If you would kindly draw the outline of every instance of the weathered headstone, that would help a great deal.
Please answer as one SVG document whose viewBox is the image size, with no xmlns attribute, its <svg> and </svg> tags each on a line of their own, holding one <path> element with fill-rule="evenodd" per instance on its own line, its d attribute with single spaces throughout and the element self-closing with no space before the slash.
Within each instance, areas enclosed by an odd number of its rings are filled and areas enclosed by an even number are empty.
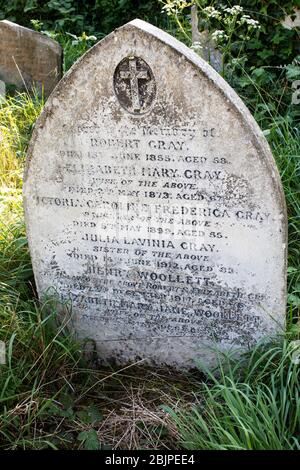
<svg viewBox="0 0 300 470">
<path fill-rule="evenodd" d="M 286 217 L 284 196 L 275 163 L 261 131 L 239 97 L 213 69 L 188 48 L 164 32 L 140 20 L 135 20 L 118 29 L 98 43 L 65 76 L 48 101 L 34 131 L 29 150 L 24 189 L 27 231 L 38 292 L 41 298 L 53 291 L 61 299 L 72 304 L 73 326 L 79 338 L 92 338 L 96 342 L 100 359 L 122 363 L 142 358 L 148 363 L 166 364 L 180 368 L 192 366 L 197 358 L 211 365 L 215 359 L 214 346 L 224 351 L 233 348 L 245 350 L 260 340 L 281 332 L 284 327 L 286 278 Z"/>
<path fill-rule="evenodd" d="M 0 22 L 0 80 L 4 81 L 7 85 L 11 85 L 18 90 L 22 91 L 26 90 L 30 92 L 34 86 L 40 93 L 44 90 L 44 96 L 47 98 L 62 76 L 62 50 L 59 44 L 55 41 L 40 33 L 18 25 L 9 21 L 4 20 Z"/>
</svg>

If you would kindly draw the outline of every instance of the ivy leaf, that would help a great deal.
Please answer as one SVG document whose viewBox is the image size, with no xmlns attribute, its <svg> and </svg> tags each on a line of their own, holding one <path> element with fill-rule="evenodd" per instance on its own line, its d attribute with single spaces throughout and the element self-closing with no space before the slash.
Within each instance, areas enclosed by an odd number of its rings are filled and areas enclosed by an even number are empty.
<svg viewBox="0 0 300 470">
<path fill-rule="evenodd" d="M 242 77 L 238 79 L 240 80 L 238 82 L 240 87 L 244 88 L 245 87 L 253 84 L 253 82 L 250 78 L 246 76 L 242 76 Z"/>
<path fill-rule="evenodd" d="M 94 429 L 90 429 L 86 431 L 83 431 L 79 434 L 77 438 L 78 440 L 83 442 L 84 449 L 89 450 L 100 450 L 101 447 L 98 438 L 97 433 Z"/>
<path fill-rule="evenodd" d="M 286 77 L 289 79 L 294 79 L 298 77 L 300 77 L 300 67 L 296 65 L 289 65 L 287 66 L 286 67 Z"/>
<path fill-rule="evenodd" d="M 93 424 L 102 420 L 104 418 L 103 417 L 99 411 L 94 405 L 90 405 L 89 407 L 83 410 L 78 411 L 76 414 L 79 418 L 84 424 Z"/>
<path fill-rule="evenodd" d="M 298 271 L 297 268 L 290 266 L 287 268 L 287 273 L 294 273 Z"/>
<path fill-rule="evenodd" d="M 300 307 L 300 297 L 297 297 L 299 296 L 293 294 L 289 294 L 287 299 L 290 304 L 296 307 Z"/>
<path fill-rule="evenodd" d="M 269 58 L 273 56 L 274 56 L 274 52 L 271 50 L 264 49 L 264 50 L 257 52 L 257 54 L 260 58 L 264 60 Z"/>
<path fill-rule="evenodd" d="M 37 9 L 38 6 L 36 0 L 27 0 L 26 5 L 25 3 L 24 11 L 25 13 L 32 10 Z"/>
</svg>

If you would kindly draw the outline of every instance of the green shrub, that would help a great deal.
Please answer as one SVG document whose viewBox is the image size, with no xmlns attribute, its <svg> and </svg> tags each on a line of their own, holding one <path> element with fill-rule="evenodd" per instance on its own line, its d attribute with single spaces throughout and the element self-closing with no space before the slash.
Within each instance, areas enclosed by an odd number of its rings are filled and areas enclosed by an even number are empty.
<svg viewBox="0 0 300 470">
<path fill-rule="evenodd" d="M 192 3 L 198 4 L 199 14 L 199 30 L 207 30 L 215 36 L 217 45 L 224 57 L 223 75 L 236 90 L 253 112 L 258 102 L 263 100 L 270 110 L 281 115 L 289 115 L 295 124 L 299 123 L 300 109 L 292 102 L 293 88 L 293 82 L 300 78 L 300 47 L 299 28 L 290 30 L 283 27 L 281 22 L 285 16 L 291 14 L 295 8 L 300 7 L 300 0 L 275 0 L 267 2 L 263 0 L 237 0 L 233 3 L 243 9 L 239 12 L 231 1 L 196 0 L 192 2 L 184 2 L 180 0 L 162 0 L 163 7 L 175 29 L 177 36 L 191 47 L 192 43 L 190 20 L 190 7 Z M 259 29 L 250 25 L 253 20 L 258 23 Z"/>
<path fill-rule="evenodd" d="M 0 19 L 8 19 L 25 26 L 31 27 L 31 20 L 38 20 L 42 22 L 45 30 L 68 31 L 79 36 L 84 30 L 88 35 L 95 34 L 100 36 L 110 32 L 117 27 L 137 17 L 143 19 L 148 20 L 155 24 L 161 22 L 160 7 L 159 3 L 155 0 L 149 0 L 142 2 L 135 0 L 88 0 L 84 2 L 77 0 L 52 0 L 48 1 L 36 0 L 16 0 L 8 2 L 5 0 L 0 0 Z"/>
</svg>

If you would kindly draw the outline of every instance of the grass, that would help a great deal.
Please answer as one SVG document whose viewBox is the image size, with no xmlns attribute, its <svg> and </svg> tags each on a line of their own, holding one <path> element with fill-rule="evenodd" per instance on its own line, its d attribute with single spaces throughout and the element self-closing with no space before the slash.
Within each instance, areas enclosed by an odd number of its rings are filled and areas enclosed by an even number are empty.
<svg viewBox="0 0 300 470">
<path fill-rule="evenodd" d="M 292 361 L 293 343 L 287 340 L 266 347 L 258 346 L 252 352 L 236 362 L 224 357 L 220 358 L 216 376 L 211 371 L 203 369 L 207 378 L 207 382 L 201 385 L 197 394 L 198 402 L 189 412 L 175 411 L 171 408 L 167 409 L 177 424 L 182 447 L 191 450 L 198 449 L 221 450 L 300 450 L 300 377 L 299 364 Z M 298 337 L 300 332 L 299 326 Z"/>
<path fill-rule="evenodd" d="M 6 283 L 0 283 L 0 340 L 5 342 L 7 354 L 6 365 L 0 365 L 0 449 L 104 449 L 117 447 L 123 449 L 148 448 L 171 448 L 178 439 L 178 432 L 174 423 L 161 407 L 162 400 L 170 403 L 169 397 L 183 388 L 182 398 L 188 395 L 184 390 L 188 381 L 184 377 L 172 375 L 172 371 L 153 371 L 137 364 L 121 368 L 108 368 L 92 369 L 84 362 L 79 345 L 70 336 L 67 322 L 58 327 L 56 305 L 49 301 L 40 307 L 26 288 L 21 294 L 18 283 L 13 287 Z M 15 267 L 10 271 L 14 278 Z"/>
<path fill-rule="evenodd" d="M 0 153 L 1 157 L 0 162 L 0 186 L 2 190 L 20 189 L 22 186 L 22 179 L 23 165 L 28 141 L 31 134 L 32 128 L 43 107 L 43 101 L 39 99 L 36 94 L 32 98 L 24 93 L 6 99 L 0 107 Z"/>
<path fill-rule="evenodd" d="M 7 365 L 0 365 L 0 449 L 77 449 L 102 449 L 106 448 L 135 449 L 300 449 L 300 367 L 292 361 L 292 343 L 300 337 L 299 315 L 300 299 L 300 141 L 299 130 L 291 124 L 288 112 L 285 117 L 274 114 L 262 115 L 259 106 L 253 111 L 268 139 L 280 172 L 287 202 L 289 223 L 287 333 L 285 339 L 266 346 L 259 346 L 236 362 L 228 358 L 220 363 L 216 371 L 207 371 L 199 364 L 199 371 L 192 374 L 176 374 L 172 371 L 146 368 L 142 363 L 121 368 L 91 369 L 82 356 L 80 347 L 70 334 L 67 323 L 58 326 L 56 305 L 50 300 L 41 306 L 37 304 L 32 270 L 25 232 L 22 204 L 22 174 L 27 146 L 33 125 L 44 104 L 36 95 L 32 98 L 23 93 L 6 100 L 0 108 L 0 340 L 6 343 Z M 79 47 L 87 47 L 83 40 Z"/>
</svg>

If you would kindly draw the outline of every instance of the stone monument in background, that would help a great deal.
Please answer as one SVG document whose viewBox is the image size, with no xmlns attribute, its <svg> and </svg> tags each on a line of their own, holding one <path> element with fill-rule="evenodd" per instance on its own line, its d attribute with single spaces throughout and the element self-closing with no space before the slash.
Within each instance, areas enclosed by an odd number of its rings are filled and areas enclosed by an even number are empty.
<svg viewBox="0 0 300 470">
<path fill-rule="evenodd" d="M 60 45 L 55 41 L 40 33 L 18 25 L 9 21 L 4 20 L 0 22 L 0 80 L 6 84 L 6 87 L 11 86 L 20 91 L 26 91 L 31 92 L 33 87 L 37 89 L 40 94 L 43 92 L 46 99 L 61 78 L 62 74 L 62 50 Z"/>
</svg>

